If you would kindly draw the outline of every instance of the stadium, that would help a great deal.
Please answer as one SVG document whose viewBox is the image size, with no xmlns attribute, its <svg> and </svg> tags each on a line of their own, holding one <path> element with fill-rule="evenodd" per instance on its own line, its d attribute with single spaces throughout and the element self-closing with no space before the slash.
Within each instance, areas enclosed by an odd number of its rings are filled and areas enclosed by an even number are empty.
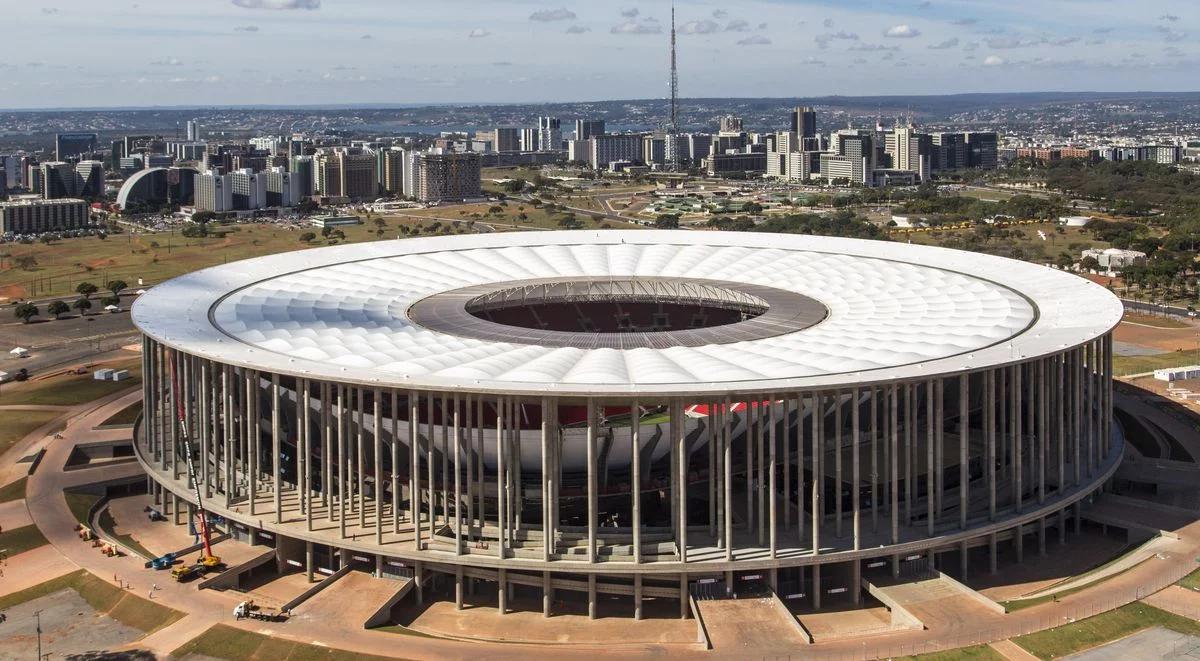
<svg viewBox="0 0 1200 661">
<path fill-rule="evenodd" d="M 1007 545 L 1020 557 L 1028 537 L 1045 553 L 1047 537 L 1078 530 L 1081 506 L 1108 481 L 1123 457 L 1119 431 L 1111 425 L 1112 333 L 1123 307 L 1109 291 L 1075 275 L 1005 258 L 908 244 L 810 236 L 698 231 L 585 231 L 482 234 L 346 245 L 264 257 L 198 271 L 152 288 L 132 309 L 143 338 L 145 411 L 136 431 L 136 451 L 154 493 L 179 510 L 196 506 L 186 464 L 192 459 L 206 510 L 236 538 L 275 548 L 281 563 L 326 574 L 350 564 L 383 574 L 414 577 L 416 600 L 493 593 L 502 614 L 515 596 L 539 597 L 548 616 L 559 593 L 584 598 L 593 617 L 599 601 L 629 617 L 688 616 L 688 595 L 760 588 L 819 608 L 833 601 L 858 604 L 865 575 L 892 575 L 985 558 L 994 572 L 1000 547 Z"/>
</svg>

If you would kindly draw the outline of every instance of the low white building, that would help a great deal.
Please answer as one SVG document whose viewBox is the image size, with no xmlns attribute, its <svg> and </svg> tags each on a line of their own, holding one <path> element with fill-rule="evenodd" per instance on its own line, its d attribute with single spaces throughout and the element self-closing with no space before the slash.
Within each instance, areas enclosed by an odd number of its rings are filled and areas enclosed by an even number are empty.
<svg viewBox="0 0 1200 661">
<path fill-rule="evenodd" d="M 1093 219 L 1091 216 L 1066 216 L 1058 218 L 1058 224 L 1068 227 L 1084 227 L 1090 223 Z"/>
<path fill-rule="evenodd" d="M 1146 259 L 1146 254 L 1140 251 L 1126 250 L 1114 248 L 1107 249 L 1088 249 L 1083 251 L 1081 255 L 1082 260 L 1090 257 L 1095 258 L 1101 269 L 1110 273 L 1122 270 L 1129 266 Z"/>
</svg>

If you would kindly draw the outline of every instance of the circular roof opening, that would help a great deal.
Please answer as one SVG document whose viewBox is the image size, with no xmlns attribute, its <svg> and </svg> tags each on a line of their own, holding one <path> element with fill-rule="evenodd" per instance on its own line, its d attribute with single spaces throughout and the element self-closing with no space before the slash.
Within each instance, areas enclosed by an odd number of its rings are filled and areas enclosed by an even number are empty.
<svg viewBox="0 0 1200 661">
<path fill-rule="evenodd" d="M 464 337 L 523 344 L 585 348 L 662 348 L 740 342 L 795 332 L 819 323 L 829 314 L 825 305 L 805 295 L 765 286 L 710 280 L 661 277 L 624 277 L 533 280 L 480 285 L 439 293 L 416 302 L 408 311 L 408 317 L 419 326 Z"/>
</svg>

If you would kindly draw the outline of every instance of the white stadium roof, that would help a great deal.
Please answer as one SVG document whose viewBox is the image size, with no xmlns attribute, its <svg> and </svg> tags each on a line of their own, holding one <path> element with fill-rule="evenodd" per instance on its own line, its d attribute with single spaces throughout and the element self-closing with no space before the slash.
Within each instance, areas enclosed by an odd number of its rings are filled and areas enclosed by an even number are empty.
<svg viewBox="0 0 1200 661">
<path fill-rule="evenodd" d="M 667 231 L 576 231 L 464 235 L 347 245 L 274 255 L 198 271 L 155 287 L 134 304 L 133 319 L 150 337 L 191 354 L 260 370 L 349 383 L 446 391 L 573 395 L 773 392 L 931 377 L 1010 363 L 1067 349 L 1105 334 L 1119 322 L 1123 307 L 1112 293 L 1080 277 L 1031 264 L 985 255 L 907 244 L 809 236 L 750 233 Z M 631 277 L 688 279 L 768 287 L 809 297 L 828 308 L 824 319 L 808 327 L 750 340 L 624 349 L 542 345 L 466 336 L 419 325 L 409 317 L 410 307 L 432 295 L 494 283 Z"/>
</svg>

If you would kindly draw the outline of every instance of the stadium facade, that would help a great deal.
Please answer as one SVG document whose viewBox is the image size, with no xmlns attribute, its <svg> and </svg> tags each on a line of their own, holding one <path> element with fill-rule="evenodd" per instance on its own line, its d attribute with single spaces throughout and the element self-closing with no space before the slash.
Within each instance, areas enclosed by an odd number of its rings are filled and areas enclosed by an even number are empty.
<svg viewBox="0 0 1200 661">
<path fill-rule="evenodd" d="M 1005 547 L 1021 559 L 1027 542 L 1039 547 L 1079 526 L 1080 508 L 1114 474 L 1124 446 L 1111 423 L 1111 333 L 1123 311 L 1112 293 L 1075 275 L 998 257 L 914 245 L 820 237 L 725 232 L 589 231 L 456 236 L 340 246 L 265 257 L 199 271 L 153 288 L 132 309 L 143 338 L 146 407 L 134 444 L 154 491 L 179 511 L 194 506 L 182 442 L 186 425 L 207 509 L 226 520 L 233 535 L 276 548 L 279 559 L 320 574 L 351 562 L 384 574 L 415 575 L 418 599 L 434 585 L 451 586 L 460 605 L 467 591 L 494 590 L 503 613 L 515 590 L 540 595 L 548 615 L 557 589 L 586 593 L 593 616 L 599 594 L 627 600 L 630 617 L 642 617 L 644 603 L 678 603 L 685 617 L 689 591 L 761 583 L 790 598 L 859 600 L 864 574 L 901 575 L 907 566 L 990 560 L 992 571 Z"/>
</svg>

